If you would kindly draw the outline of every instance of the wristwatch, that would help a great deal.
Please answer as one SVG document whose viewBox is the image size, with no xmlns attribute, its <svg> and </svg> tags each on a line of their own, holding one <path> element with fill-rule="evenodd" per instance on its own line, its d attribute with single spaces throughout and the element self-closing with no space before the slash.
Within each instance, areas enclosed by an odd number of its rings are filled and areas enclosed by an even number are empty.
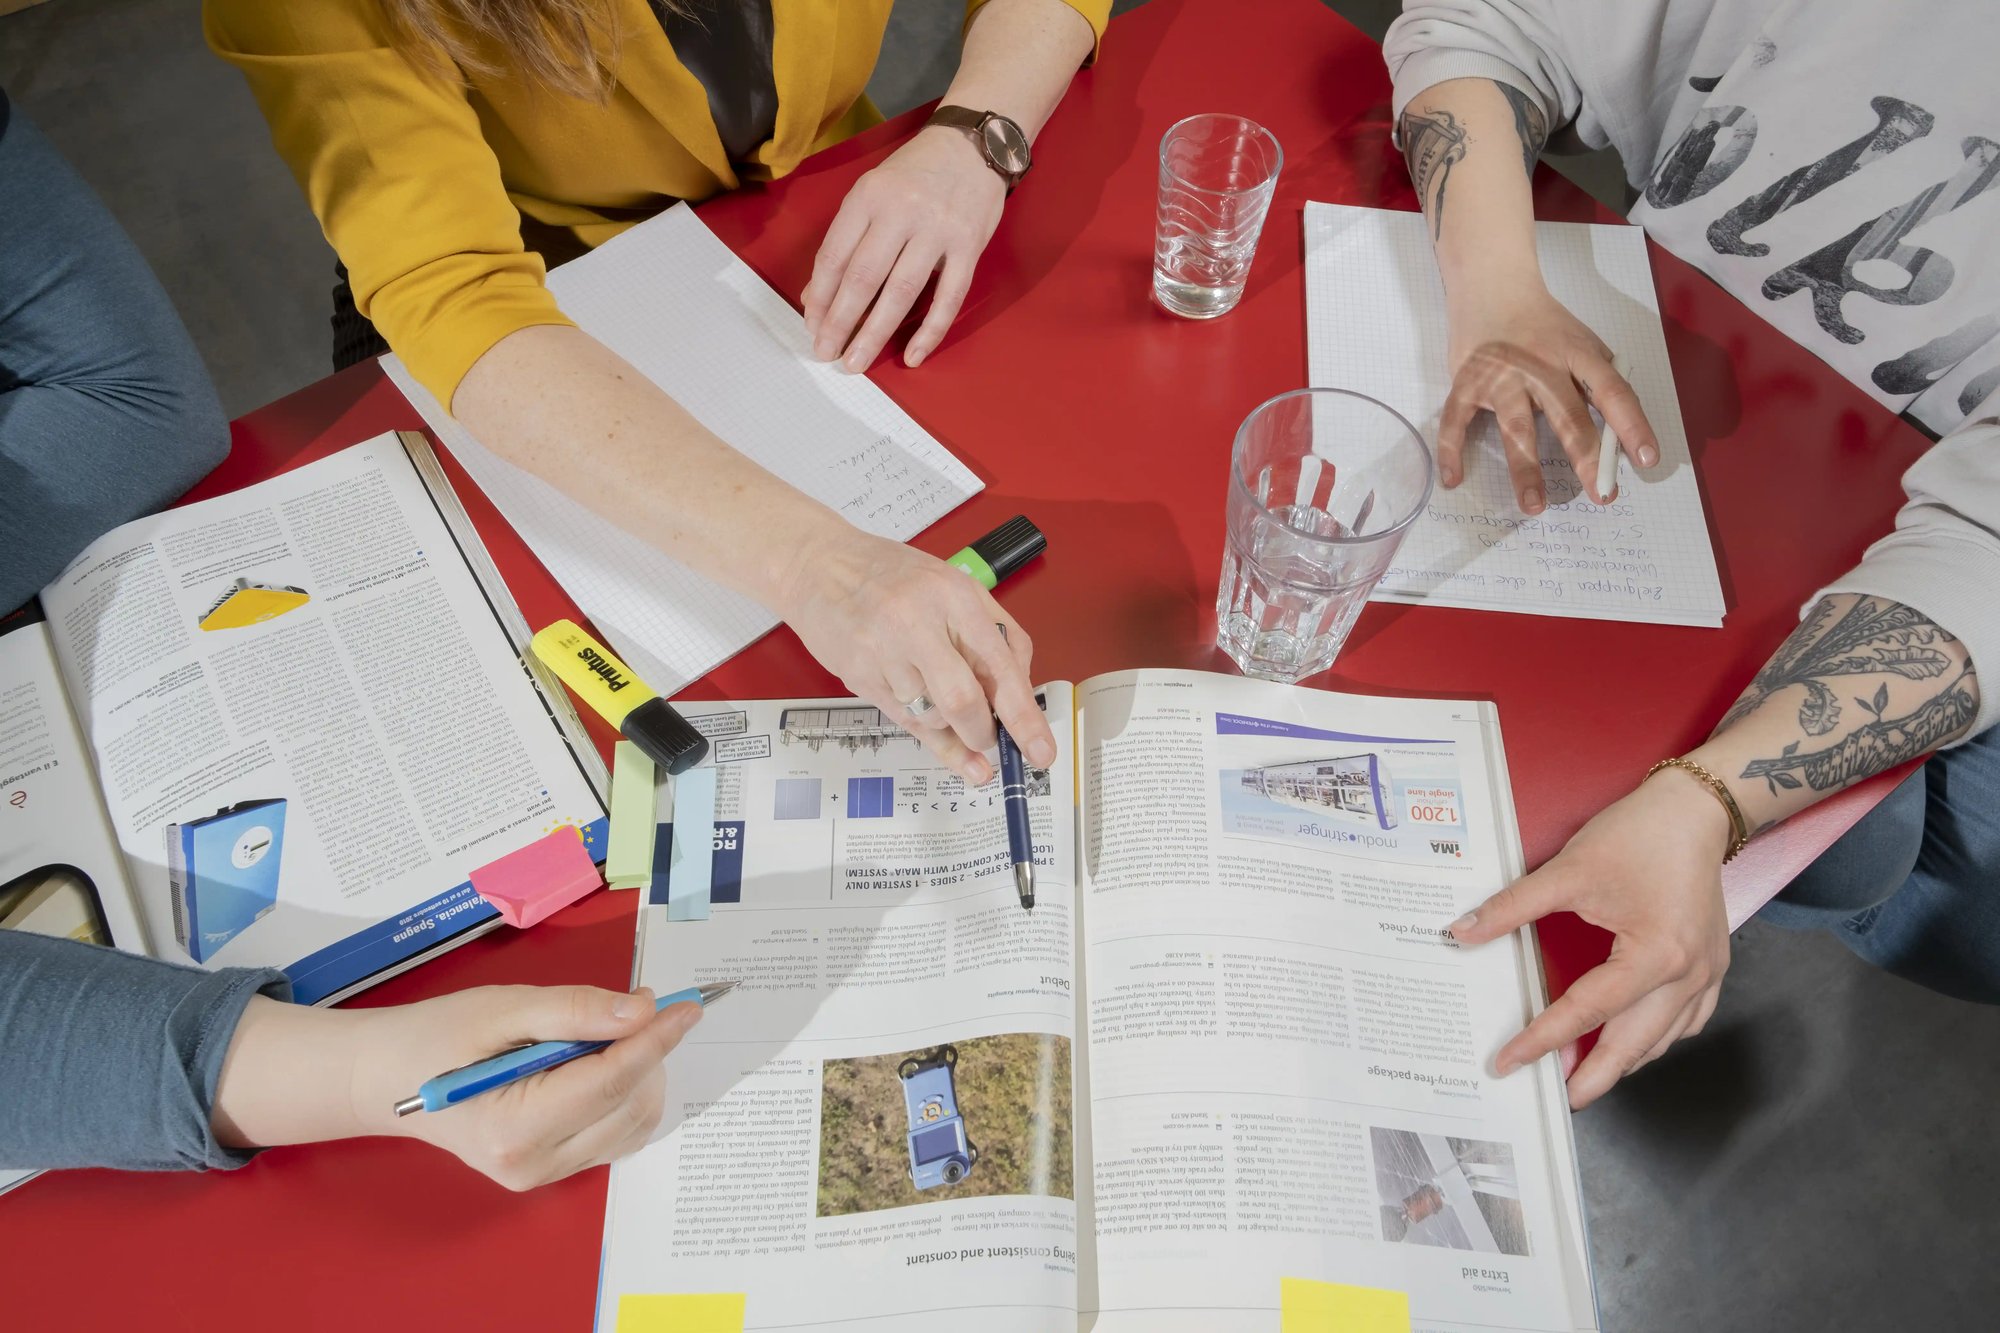
<svg viewBox="0 0 2000 1333">
<path fill-rule="evenodd" d="M 1005 180 L 1010 192 L 1033 165 L 1026 135 L 1015 121 L 996 112 L 982 112 L 954 105 L 941 105 L 931 115 L 925 125 L 940 125 L 963 129 L 971 133 L 987 164 Z"/>
</svg>

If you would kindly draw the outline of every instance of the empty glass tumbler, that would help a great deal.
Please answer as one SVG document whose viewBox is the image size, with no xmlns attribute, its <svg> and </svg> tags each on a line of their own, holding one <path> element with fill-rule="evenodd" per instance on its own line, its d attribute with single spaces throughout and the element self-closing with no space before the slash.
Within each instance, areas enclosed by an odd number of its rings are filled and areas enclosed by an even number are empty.
<svg viewBox="0 0 2000 1333">
<path fill-rule="evenodd" d="M 1202 114 L 1175 123 L 1162 138 L 1159 155 L 1159 186 L 1153 288 L 1154 300 L 1167 311 L 1188 318 L 1211 318 L 1228 312 L 1240 300 L 1282 164 L 1282 152 L 1275 137 L 1251 120 L 1227 114 Z"/>
<path fill-rule="evenodd" d="M 1280 394 L 1254 409 L 1236 432 L 1228 486 L 1226 547 L 1217 600 L 1217 643 L 1246 675 L 1292 682 L 1330 667 L 1376 583 L 1389 567 L 1406 531 L 1424 510 L 1432 488 L 1433 460 L 1421 436 L 1401 415 L 1371 398 L 1344 390 L 1312 388 Z"/>
</svg>

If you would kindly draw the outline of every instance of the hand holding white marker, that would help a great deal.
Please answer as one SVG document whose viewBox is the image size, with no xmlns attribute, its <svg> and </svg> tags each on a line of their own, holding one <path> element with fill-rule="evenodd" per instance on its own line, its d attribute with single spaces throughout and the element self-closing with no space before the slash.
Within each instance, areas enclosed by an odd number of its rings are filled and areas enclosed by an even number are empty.
<svg viewBox="0 0 2000 1333">
<path fill-rule="evenodd" d="M 1617 490 L 1620 443 L 1609 420 L 1606 416 L 1601 423 L 1600 446 L 1596 478 L 1599 504 L 1607 504 L 1614 498 Z M 1613 370 L 1620 379 L 1630 384 L 1630 364 L 1622 353 L 1614 353 L 1612 361 Z"/>
</svg>

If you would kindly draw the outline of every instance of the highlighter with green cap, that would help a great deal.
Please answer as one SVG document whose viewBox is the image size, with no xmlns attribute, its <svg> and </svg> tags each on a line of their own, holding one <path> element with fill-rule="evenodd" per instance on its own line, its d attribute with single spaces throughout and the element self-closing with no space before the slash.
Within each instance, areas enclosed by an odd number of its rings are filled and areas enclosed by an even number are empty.
<svg viewBox="0 0 2000 1333">
<path fill-rule="evenodd" d="M 707 753 L 709 741 L 665 700 L 645 685 L 633 671 L 585 630 L 564 618 L 536 632 L 530 644 L 534 655 L 611 725 L 669 774 L 678 774 L 698 764 Z"/>
<path fill-rule="evenodd" d="M 1048 545 L 1045 535 L 1026 517 L 1018 515 L 948 558 L 946 562 L 971 576 L 989 591 L 1027 562 L 1043 553 Z"/>
</svg>

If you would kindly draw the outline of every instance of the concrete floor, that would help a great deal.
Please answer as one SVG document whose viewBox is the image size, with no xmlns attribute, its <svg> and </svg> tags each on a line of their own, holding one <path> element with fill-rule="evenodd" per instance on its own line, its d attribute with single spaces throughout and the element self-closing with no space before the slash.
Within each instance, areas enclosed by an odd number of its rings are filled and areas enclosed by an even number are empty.
<svg viewBox="0 0 2000 1333">
<path fill-rule="evenodd" d="M 2000 1078 L 2000 1011 L 1957 1004 L 1871 971 L 1827 938 L 1794 936 L 1754 925 L 1739 933 L 1726 997 L 1709 1030 L 1577 1119 L 1597 1279 L 1607 1329 L 1750 1333 L 1795 1330 L 1967 1330 L 1993 1327 L 2000 1300 L 2000 1167 L 1990 1149 Z M 322 375 L 327 368 L 327 295 L 331 255 L 269 141 L 242 80 L 202 48 L 195 0 L 56 0 L 0 20 L 0 82 L 107 200 L 175 298 L 232 414 L 244 412 Z M 958 6 L 902 0 L 871 93 L 890 112 L 937 95 L 950 75 Z M 1617 165 L 1601 158 L 1557 164 L 1615 207 L 1623 196 Z M 1382 0 L 1327 0 L 1378 37 L 1397 7 Z"/>
</svg>

